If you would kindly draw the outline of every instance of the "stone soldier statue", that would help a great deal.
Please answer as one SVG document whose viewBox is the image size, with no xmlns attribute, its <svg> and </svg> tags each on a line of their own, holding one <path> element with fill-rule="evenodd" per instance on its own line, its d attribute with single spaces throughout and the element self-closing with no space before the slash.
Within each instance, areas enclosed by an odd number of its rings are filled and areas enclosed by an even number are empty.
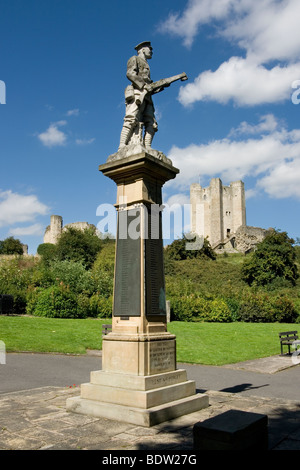
<svg viewBox="0 0 300 470">
<path fill-rule="evenodd" d="M 121 132 L 119 150 L 125 146 L 132 143 L 140 143 L 147 148 L 151 148 L 153 137 L 158 128 L 152 99 L 152 95 L 159 92 L 176 80 L 186 80 L 187 77 L 185 73 L 166 79 L 160 80 L 157 83 L 152 81 L 150 75 L 150 69 L 147 61 L 152 58 L 153 50 L 150 41 L 144 41 L 136 46 L 137 55 L 130 58 L 127 64 L 127 78 L 132 82 L 125 90 L 125 95 L 126 111 L 122 130 Z M 144 127 L 144 136 L 142 135 Z"/>
<path fill-rule="evenodd" d="M 120 139 L 120 148 L 129 142 L 136 127 L 139 123 L 143 123 L 145 127 L 144 145 L 150 148 L 154 134 L 157 130 L 157 123 L 154 114 L 154 108 L 152 99 L 150 94 L 146 96 L 142 103 L 138 102 L 142 92 L 149 90 L 149 86 L 152 82 L 150 75 L 150 69 L 147 61 L 152 58 L 153 51 L 150 42 L 143 42 L 134 47 L 138 54 L 129 59 L 127 65 L 127 78 L 131 81 L 131 85 L 126 88 L 125 93 L 126 113 Z"/>
</svg>

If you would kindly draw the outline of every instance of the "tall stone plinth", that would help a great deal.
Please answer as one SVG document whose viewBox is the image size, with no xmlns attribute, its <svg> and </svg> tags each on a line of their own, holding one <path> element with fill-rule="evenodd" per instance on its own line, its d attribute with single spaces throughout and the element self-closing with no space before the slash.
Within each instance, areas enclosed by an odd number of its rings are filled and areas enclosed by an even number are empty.
<svg viewBox="0 0 300 470">
<path fill-rule="evenodd" d="M 195 382 L 188 380 L 185 370 L 176 368 L 176 337 L 167 331 L 166 306 L 163 259 L 162 219 L 162 187 L 165 182 L 175 177 L 179 170 L 172 166 L 171 162 L 162 155 L 158 158 L 145 151 L 123 158 L 110 158 L 107 163 L 99 167 L 100 171 L 117 183 L 117 201 L 116 205 L 118 221 L 117 227 L 113 312 L 112 319 L 112 331 L 103 338 L 102 351 L 102 370 L 91 372 L 90 382 L 81 385 L 81 396 L 67 400 L 67 409 L 71 411 L 128 422 L 139 425 L 150 426 L 193 412 L 208 406 L 208 395 L 196 393 Z"/>
</svg>

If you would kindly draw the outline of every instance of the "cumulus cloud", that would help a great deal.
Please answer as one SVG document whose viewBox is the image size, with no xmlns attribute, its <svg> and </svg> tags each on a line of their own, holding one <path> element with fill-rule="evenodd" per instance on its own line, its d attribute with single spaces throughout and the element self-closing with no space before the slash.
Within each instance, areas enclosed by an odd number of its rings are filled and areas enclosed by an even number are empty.
<svg viewBox="0 0 300 470">
<path fill-rule="evenodd" d="M 50 124 L 50 125 L 46 131 L 39 134 L 38 137 L 42 144 L 48 147 L 58 146 L 62 146 L 66 143 L 67 137 L 65 133 L 58 128 L 58 127 L 66 125 L 67 122 L 64 120 L 62 120 L 55 123 Z"/>
<path fill-rule="evenodd" d="M 223 139 L 213 141 L 207 144 L 192 144 L 184 148 L 173 146 L 168 155 L 176 166 L 181 170 L 176 179 L 169 182 L 167 187 L 183 191 L 192 183 L 198 183 L 200 177 L 213 177 L 220 176 L 224 183 L 245 178 L 250 176 L 257 178 L 257 186 L 249 189 L 248 196 L 252 196 L 258 191 L 264 191 L 272 197 L 281 198 L 292 196 L 300 197 L 299 181 L 300 177 L 300 129 L 289 130 L 278 120 L 272 115 L 265 115 L 258 124 L 243 122 L 227 136 Z"/>
<path fill-rule="evenodd" d="M 222 63 L 216 71 L 206 71 L 200 74 L 194 81 L 194 82 L 180 88 L 179 97 L 179 101 L 184 105 L 190 105 L 198 101 L 214 100 L 222 104 L 226 104 L 231 100 L 236 104 L 250 106 L 271 103 L 277 103 L 289 99 L 291 95 L 291 85 L 295 78 L 300 75 L 300 62 L 289 66 L 282 66 L 278 65 L 270 69 L 258 64 L 253 64 L 250 60 L 237 57 L 232 57 L 226 62 Z"/>
<path fill-rule="evenodd" d="M 44 232 L 44 227 L 40 224 L 38 223 L 28 226 L 11 228 L 8 233 L 13 236 L 19 237 L 24 236 L 39 236 L 43 234 Z"/>
<path fill-rule="evenodd" d="M 210 70 L 200 73 L 193 83 L 188 83 L 180 89 L 179 101 L 184 105 L 189 105 L 197 101 L 206 100 L 213 100 L 226 105 L 231 99 L 238 105 L 243 105 L 251 106 L 264 103 L 274 103 L 291 98 L 291 83 L 300 76 L 300 39 L 298 21 L 300 14 L 300 2 L 296 0 L 190 0 L 182 14 L 171 14 L 167 20 L 160 26 L 160 30 L 181 37 L 185 46 L 191 47 L 196 36 L 202 25 L 207 24 L 217 25 L 214 32 L 221 39 L 225 39 L 238 46 L 246 53 L 245 57 L 232 57 L 223 63 L 214 71 Z"/>
<path fill-rule="evenodd" d="M 300 158 L 296 158 L 289 161 L 283 161 L 270 170 L 268 174 L 259 180 L 257 185 L 258 189 L 261 188 L 272 197 L 278 199 L 287 197 L 300 198 L 300 188 L 299 184 L 300 178 Z"/>
<path fill-rule="evenodd" d="M 8 226 L 17 223 L 30 222 L 34 221 L 35 217 L 39 215 L 45 215 L 48 213 L 49 209 L 45 204 L 41 203 L 35 195 L 24 195 L 12 192 L 10 189 L 6 191 L 0 191 L 0 226 Z"/>
<path fill-rule="evenodd" d="M 259 134 L 272 132 L 276 130 L 279 126 L 279 122 L 278 121 L 273 114 L 267 114 L 260 117 L 259 118 L 260 123 L 256 124 L 246 123 L 248 122 L 244 121 L 236 128 L 230 131 L 229 136 L 239 135 L 244 134 Z"/>
<path fill-rule="evenodd" d="M 231 0 L 188 0 L 187 7 L 181 16 L 179 13 L 171 13 L 167 19 L 167 20 L 160 24 L 160 31 L 172 34 L 183 38 L 184 44 L 185 46 L 190 47 L 201 26 L 215 19 L 221 19 L 227 16 L 231 9 L 235 1 Z"/>
</svg>

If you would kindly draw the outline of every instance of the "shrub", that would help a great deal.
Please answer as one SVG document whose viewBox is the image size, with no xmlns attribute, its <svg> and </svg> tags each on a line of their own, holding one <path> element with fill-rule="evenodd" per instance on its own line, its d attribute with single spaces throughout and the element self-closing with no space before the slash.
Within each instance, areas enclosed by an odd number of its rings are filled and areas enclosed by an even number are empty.
<svg viewBox="0 0 300 470">
<path fill-rule="evenodd" d="M 226 303 L 230 311 L 230 314 L 232 321 L 238 321 L 239 319 L 239 312 L 240 304 L 238 299 L 234 298 L 227 298 L 226 301 Z"/>
<path fill-rule="evenodd" d="M 184 238 L 175 240 L 169 245 L 165 248 L 165 252 L 166 258 L 177 260 L 183 260 L 195 258 L 208 258 L 214 260 L 216 259 L 216 256 L 207 238 L 206 237 L 203 241 L 202 247 L 197 249 L 187 249 L 187 244 L 191 244 L 195 242 L 196 238 L 190 239 L 185 236 L 182 237 Z"/>
<path fill-rule="evenodd" d="M 38 246 L 37 251 L 38 255 L 40 255 L 42 259 L 45 264 L 48 264 L 56 257 L 57 249 L 56 245 L 49 243 L 43 243 Z"/>
<path fill-rule="evenodd" d="M 274 311 L 271 302 L 266 294 L 252 293 L 248 293 L 242 300 L 240 304 L 239 313 L 239 320 L 246 322 L 270 322 L 274 321 Z"/>
<path fill-rule="evenodd" d="M 211 310 L 209 315 L 206 319 L 205 321 L 216 322 L 231 322 L 232 318 L 230 309 L 227 304 L 223 299 L 215 299 L 210 302 L 210 310 Z"/>
<path fill-rule="evenodd" d="M 4 254 L 8 255 L 15 254 L 22 255 L 23 253 L 23 246 L 19 239 L 14 239 L 14 237 L 9 237 L 4 240 L 0 242 L 0 254 Z"/>
<path fill-rule="evenodd" d="M 95 294 L 90 297 L 89 306 L 89 308 L 90 316 L 100 318 L 108 318 L 112 317 L 112 297 L 107 297 L 101 296 L 97 294 Z"/>
<path fill-rule="evenodd" d="M 294 245 L 293 247 L 294 240 L 288 237 L 286 232 L 281 232 L 273 230 L 266 237 L 262 242 L 258 244 L 255 252 L 245 259 L 242 269 L 242 278 L 250 285 L 266 286 L 277 278 L 282 278 L 287 280 L 293 285 L 295 285 L 298 275 L 296 262 L 296 251 Z"/>
<path fill-rule="evenodd" d="M 83 263 L 87 269 L 91 268 L 102 246 L 103 242 L 97 235 L 93 227 L 81 230 L 70 227 L 65 231 L 63 232 L 59 238 L 56 248 L 57 259 L 62 260 L 66 260 L 79 261 Z"/>
<path fill-rule="evenodd" d="M 1 260 L 0 267 L 0 280 L 1 294 L 5 294 L 12 295 L 14 299 L 13 310 L 13 314 L 24 314 L 26 307 L 26 299 L 28 287 L 31 284 L 34 271 L 36 264 L 35 260 L 31 258 L 22 259 L 22 258 L 17 258 L 5 260 Z"/>
<path fill-rule="evenodd" d="M 296 322 L 298 317 L 298 313 L 296 308 L 293 302 L 288 297 L 284 296 L 280 296 L 276 297 L 273 303 L 274 315 L 276 321 L 283 323 L 291 323 Z"/>
<path fill-rule="evenodd" d="M 178 297 L 173 297 L 171 300 L 171 313 L 174 320 L 183 321 L 195 321 L 218 322 L 228 322 L 232 321 L 231 311 L 226 302 L 222 299 L 207 299 L 203 297 L 191 294 L 193 295 Z"/>
<path fill-rule="evenodd" d="M 50 267 L 50 271 L 54 280 L 56 284 L 62 283 L 70 288 L 71 291 L 77 294 L 81 293 L 90 294 L 90 295 L 94 292 L 96 288 L 91 272 L 86 270 L 82 262 L 78 262 L 71 260 L 64 260 L 62 261 L 55 261 L 51 263 Z"/>
<path fill-rule="evenodd" d="M 67 287 L 63 285 L 57 286 L 52 286 L 39 292 L 38 295 L 33 312 L 34 315 L 52 318 L 79 318 L 79 313 L 77 306 L 77 301 L 76 297 Z"/>
<path fill-rule="evenodd" d="M 29 315 L 34 315 L 34 313 L 36 306 L 40 290 L 38 289 L 40 288 L 33 287 L 29 287 L 27 292 L 26 299 L 26 314 Z"/>
<path fill-rule="evenodd" d="M 238 320 L 249 322 L 274 322 L 289 323 L 296 322 L 299 314 L 293 301 L 284 295 L 270 296 L 262 292 L 253 292 L 245 295 L 240 302 L 240 307 L 238 313 Z"/>
</svg>

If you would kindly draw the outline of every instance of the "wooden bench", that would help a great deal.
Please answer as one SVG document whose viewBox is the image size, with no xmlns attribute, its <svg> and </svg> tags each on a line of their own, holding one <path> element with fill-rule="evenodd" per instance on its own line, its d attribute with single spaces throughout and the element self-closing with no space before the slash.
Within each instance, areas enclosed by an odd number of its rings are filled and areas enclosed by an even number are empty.
<svg viewBox="0 0 300 470">
<path fill-rule="evenodd" d="M 112 331 L 112 325 L 110 324 L 103 324 L 102 327 L 102 336 L 104 336 L 108 334 L 108 333 Z"/>
<path fill-rule="evenodd" d="M 281 355 L 283 355 L 283 346 L 286 345 L 288 346 L 288 354 L 291 354 L 290 349 L 290 348 L 294 341 L 298 340 L 298 336 L 297 331 L 289 331 L 285 332 L 281 332 L 279 333 L 279 337 L 281 348 Z"/>
</svg>

